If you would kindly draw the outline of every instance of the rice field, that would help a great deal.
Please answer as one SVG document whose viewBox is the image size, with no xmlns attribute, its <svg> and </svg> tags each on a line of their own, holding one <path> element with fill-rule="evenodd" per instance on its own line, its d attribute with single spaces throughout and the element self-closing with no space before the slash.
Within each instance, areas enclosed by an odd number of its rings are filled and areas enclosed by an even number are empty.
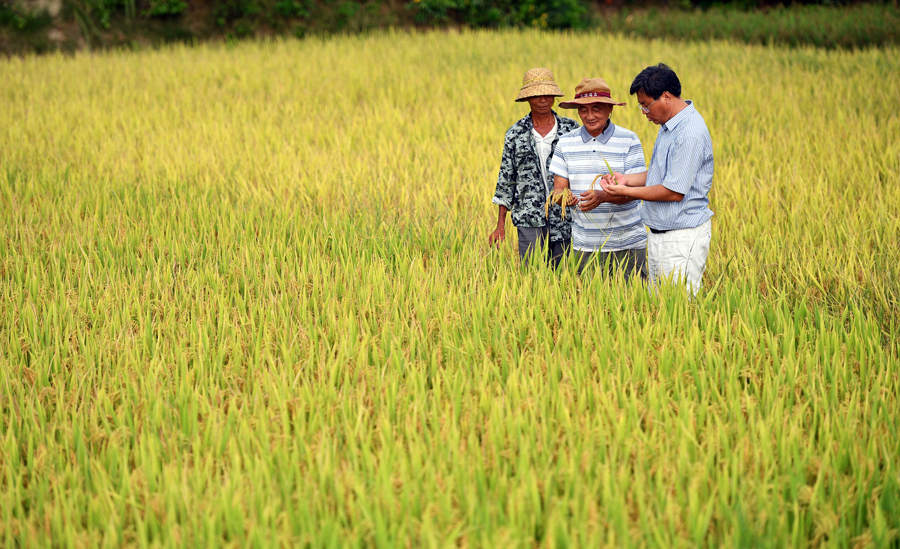
<svg viewBox="0 0 900 549">
<path fill-rule="evenodd" d="M 23 547 L 900 547 L 900 94 L 900 49 L 849 52 L 634 40 L 603 35 L 524 32 L 381 33 L 361 36 L 0 59 L 0 546 Z M 694 301 L 676 287 L 651 295 L 640 284 L 612 281 L 596 273 L 519 267 L 511 224 L 506 245 L 491 251 L 486 242 L 496 220 L 493 196 L 504 133 L 528 108 L 514 101 L 525 69 L 549 66 L 569 98 L 582 76 L 603 77 L 629 106 L 615 109 L 612 121 L 638 133 L 649 159 L 657 128 L 645 120 L 627 90 L 636 72 L 661 60 L 672 66 L 709 126 L 716 154 L 713 237 L 704 288 Z"/>
</svg>

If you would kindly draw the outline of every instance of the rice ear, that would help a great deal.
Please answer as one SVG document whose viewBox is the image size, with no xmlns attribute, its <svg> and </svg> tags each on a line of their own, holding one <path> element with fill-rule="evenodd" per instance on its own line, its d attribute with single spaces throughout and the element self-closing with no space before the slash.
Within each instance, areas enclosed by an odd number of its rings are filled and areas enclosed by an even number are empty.
<svg viewBox="0 0 900 549">
<path fill-rule="evenodd" d="M 560 200 L 561 212 L 561 218 L 566 220 L 566 210 L 567 204 L 572 195 L 570 189 L 553 190 L 548 196 L 545 203 L 545 218 L 549 218 L 549 213 L 550 205 L 558 199 Z"/>
<path fill-rule="evenodd" d="M 608 162 L 602 154 L 598 151 L 606 166 L 610 175 L 614 174 L 613 173 L 613 171 Z"/>
</svg>

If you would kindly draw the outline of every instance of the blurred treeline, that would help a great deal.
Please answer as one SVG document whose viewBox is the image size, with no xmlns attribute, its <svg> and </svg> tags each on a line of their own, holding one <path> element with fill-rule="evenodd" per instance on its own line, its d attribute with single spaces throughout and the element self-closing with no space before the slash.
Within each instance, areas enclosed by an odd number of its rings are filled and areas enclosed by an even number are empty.
<svg viewBox="0 0 900 549">
<path fill-rule="evenodd" d="M 449 27 L 490 28 L 535 27 L 550 29 L 597 30 L 641 37 L 687 39 L 731 39 L 745 42 L 851 48 L 900 44 L 900 11 L 897 1 L 859 2 L 844 0 L 809 0 L 785 4 L 772 0 L 739 0 L 731 3 L 712 0 L 678 0 L 647 2 L 628 0 L 207 0 L 0 0 L 0 51 L 11 54 L 124 46 L 139 47 L 177 41 L 187 42 L 214 39 L 237 39 L 255 36 L 322 34 L 340 32 L 355 32 L 394 27 L 436 28 Z"/>
</svg>

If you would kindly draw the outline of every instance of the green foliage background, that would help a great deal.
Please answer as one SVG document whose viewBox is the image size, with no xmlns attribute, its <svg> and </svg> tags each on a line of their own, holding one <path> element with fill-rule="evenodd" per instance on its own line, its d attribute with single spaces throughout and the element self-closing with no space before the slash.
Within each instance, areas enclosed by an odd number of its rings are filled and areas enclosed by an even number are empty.
<svg viewBox="0 0 900 549">
<path fill-rule="evenodd" d="M 582 0 L 226 0 L 63 0 L 61 13 L 53 19 L 45 13 L 26 12 L 15 1 L 0 4 L 0 51 L 20 53 L 100 47 L 135 46 L 177 41 L 190 42 L 221 38 L 232 39 L 263 35 L 304 35 L 341 32 L 356 32 L 399 27 L 459 27 L 480 28 L 601 29 L 611 34 L 693 40 L 726 39 L 750 43 L 856 48 L 900 43 L 900 14 L 896 2 L 867 3 L 816 1 L 784 5 L 767 1 L 730 3 L 686 0 L 660 3 L 619 2 L 613 5 Z M 48 40 L 50 29 L 63 33 L 63 39 Z"/>
</svg>

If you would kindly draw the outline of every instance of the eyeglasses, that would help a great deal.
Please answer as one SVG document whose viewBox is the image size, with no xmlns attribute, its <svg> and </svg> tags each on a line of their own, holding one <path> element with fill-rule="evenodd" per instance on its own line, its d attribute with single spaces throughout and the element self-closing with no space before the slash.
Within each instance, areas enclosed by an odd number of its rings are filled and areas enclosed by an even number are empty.
<svg viewBox="0 0 900 549">
<path fill-rule="evenodd" d="M 659 100 L 659 98 L 658 98 L 652 102 L 646 107 L 639 105 L 640 110 L 645 114 L 649 113 L 650 108 L 653 104 Z M 660 98 L 662 97 L 661 95 Z"/>
</svg>

